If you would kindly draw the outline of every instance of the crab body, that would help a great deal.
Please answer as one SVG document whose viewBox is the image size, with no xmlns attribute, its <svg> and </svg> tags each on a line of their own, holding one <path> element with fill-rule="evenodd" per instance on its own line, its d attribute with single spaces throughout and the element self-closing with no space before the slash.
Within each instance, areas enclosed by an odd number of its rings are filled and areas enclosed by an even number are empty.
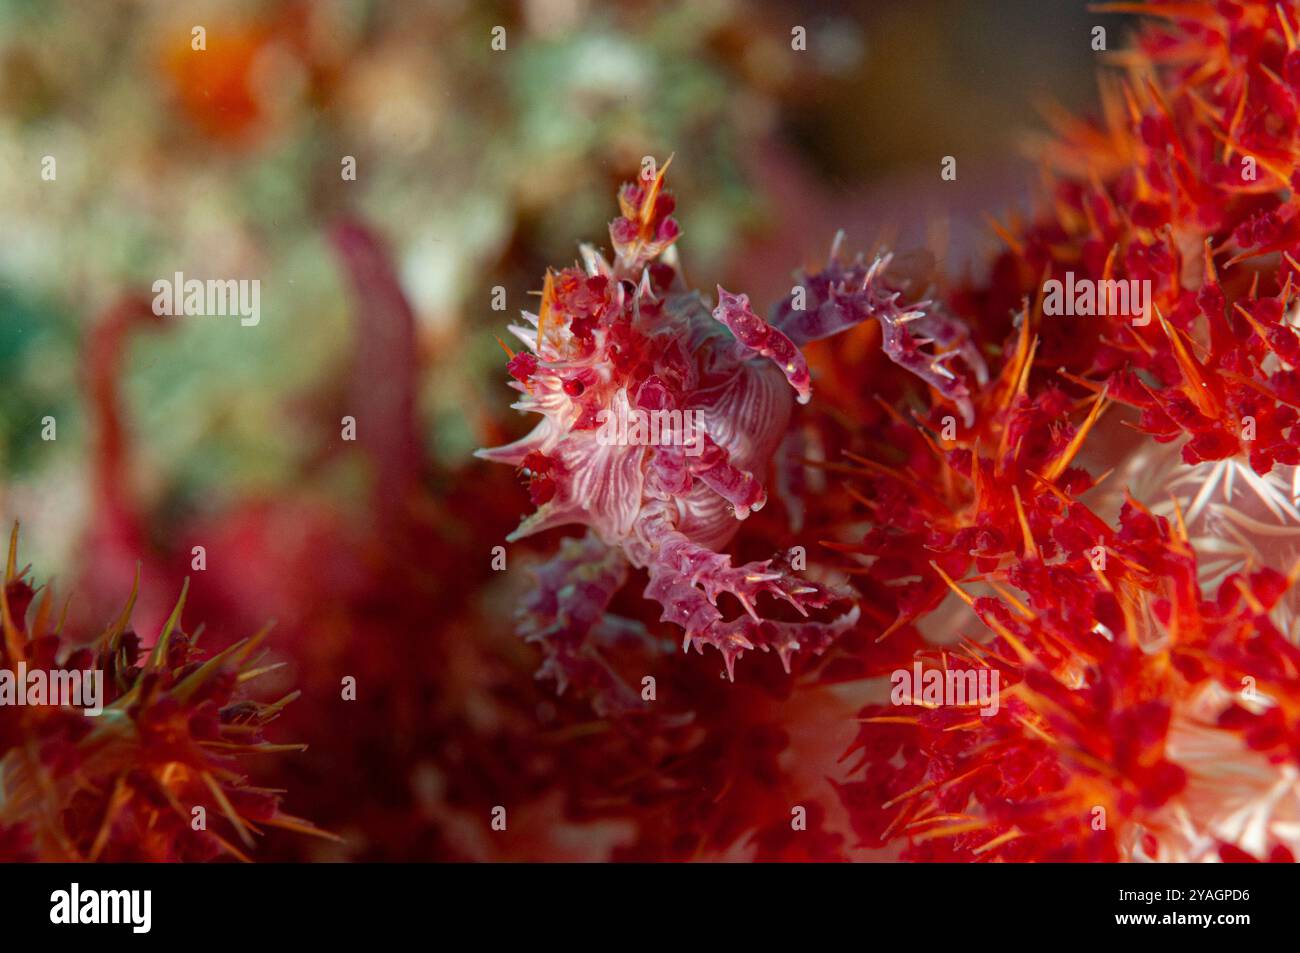
<svg viewBox="0 0 1300 953">
<path fill-rule="evenodd" d="M 521 634 L 544 649 L 542 676 L 554 678 L 560 690 L 576 682 L 599 711 L 638 707 L 639 697 L 619 676 L 606 653 L 631 631 L 625 622 L 607 616 L 604 609 L 633 566 L 649 576 L 644 595 L 662 605 L 662 618 L 683 628 L 685 648 L 712 645 L 721 651 L 730 676 L 737 656 L 753 648 L 776 652 L 787 668 L 796 649 L 818 653 L 858 620 L 849 590 L 802 579 L 782 557 L 737 566 L 722 552 L 746 517 L 766 504 L 765 475 L 789 429 L 794 403 L 810 399 L 811 377 L 798 345 L 875 316 L 909 346 L 908 361 L 921 361 L 919 346 L 935 341 L 910 339 L 905 324 L 934 316 L 897 306 L 899 295 L 877 281 L 887 258 L 869 268 L 835 272 L 855 287 L 822 276 L 807 313 L 782 305 L 773 324 L 755 315 L 746 296 L 719 289 L 715 308 L 684 284 L 672 245 L 678 234 L 671 197 L 662 191 L 663 171 L 650 171 L 618 195 L 623 214 L 610 227 L 613 261 L 582 245 L 583 267 L 547 273 L 538 314 L 524 313 L 526 323 L 509 328 L 528 350 L 510 356 L 511 385 L 523 395 L 514 407 L 542 415 L 534 431 L 512 444 L 477 452 L 480 457 L 518 467 L 537 508 L 508 539 L 514 540 L 564 525 L 585 525 L 586 538 L 565 540 L 558 555 L 536 572 L 538 584 L 518 615 Z M 758 601 L 763 594 L 788 603 L 801 619 L 785 622 L 760 615 Z M 848 608 L 827 622 L 808 618 L 808 611 L 839 602 Z M 743 610 L 728 620 L 717 603 L 725 593 Z"/>
</svg>

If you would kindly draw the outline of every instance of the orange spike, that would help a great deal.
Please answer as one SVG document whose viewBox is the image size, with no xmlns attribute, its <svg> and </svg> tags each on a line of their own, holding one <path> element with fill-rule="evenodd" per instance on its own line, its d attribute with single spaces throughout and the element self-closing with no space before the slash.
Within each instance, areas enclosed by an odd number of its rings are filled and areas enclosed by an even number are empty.
<svg viewBox="0 0 1300 953">
<path fill-rule="evenodd" d="M 986 495 L 984 485 L 983 471 L 980 462 L 979 445 L 977 441 L 972 452 L 971 481 L 973 509 L 977 512 L 982 509 Z"/>
<path fill-rule="evenodd" d="M 1140 124 L 1143 111 L 1138 99 L 1140 88 L 1134 86 L 1126 80 L 1122 80 L 1119 87 L 1124 99 L 1128 115 L 1130 126 L 1135 127 Z M 1124 133 L 1129 134 L 1129 128 L 1125 127 Z"/>
<path fill-rule="evenodd" d="M 1288 51 L 1296 51 L 1296 36 L 1291 26 L 1282 3 L 1275 3 L 1275 11 L 1281 24 L 1287 46 Z"/>
<path fill-rule="evenodd" d="M 1059 477 L 1075 458 L 1088 434 L 1108 404 L 1103 392 L 1095 402 L 1088 416 L 1082 423 L 1064 452 L 1047 469 L 1045 475 L 1048 479 L 1053 481 Z"/>
<path fill-rule="evenodd" d="M 1009 588 L 991 577 L 983 579 L 1001 598 L 1012 606 L 1022 618 L 1031 621 L 1037 618 L 1030 608 L 1023 603 Z"/>
<path fill-rule="evenodd" d="M 966 823 L 954 825 L 912 835 L 913 842 L 919 843 L 934 839 L 985 829 L 988 825 L 983 821 L 974 821 Z"/>
<path fill-rule="evenodd" d="M 1257 163 L 1268 171 L 1273 173 L 1281 182 L 1285 183 L 1289 181 L 1288 170 L 1255 151 L 1250 153 Z M 1230 136 L 1224 134 L 1210 126 L 1210 132 L 1217 139 L 1232 147 L 1236 151 L 1242 152 L 1246 151 Z M 1264 188 L 1273 188 L 1265 185 Z"/>
<path fill-rule="evenodd" d="M 952 778 L 928 781 L 917 785 L 881 805 L 882 809 L 887 809 L 903 801 L 932 789 L 953 785 L 965 780 L 977 772 L 985 768 L 986 764 L 981 764 L 970 770 Z"/>
<path fill-rule="evenodd" d="M 860 492 L 850 485 L 845 484 L 843 488 L 850 496 L 863 505 L 874 512 L 878 510 L 878 506 L 875 502 L 868 499 Z"/>
<path fill-rule="evenodd" d="M 17 548 L 19 528 L 19 524 L 16 520 L 11 530 L 7 555 L 5 573 L 3 582 L 5 588 L 17 578 Z"/>
<path fill-rule="evenodd" d="M 925 486 L 914 479 L 904 474 L 900 471 L 846 450 L 844 455 L 858 463 L 869 472 L 895 479 L 914 492 L 942 506 L 944 502 Z"/>
<path fill-rule="evenodd" d="M 985 214 L 986 221 L 997 236 L 1002 239 L 1017 256 L 1021 258 L 1025 257 L 1025 252 L 1023 244 L 1008 230 L 996 219 L 990 215 Z"/>
<path fill-rule="evenodd" d="M 1034 657 L 1019 639 L 996 619 L 991 617 L 987 618 L 977 612 L 977 618 L 1007 642 L 1020 658 L 1022 663 L 1028 664 L 1034 662 Z M 974 598 L 967 593 L 940 567 L 936 561 L 931 560 L 930 564 L 952 591 L 974 610 Z"/>
<path fill-rule="evenodd" d="M 1092 381 L 1067 371 L 1062 368 L 1057 371 L 1057 375 L 1069 381 L 1090 391 L 1094 394 L 1099 394 L 1106 390 L 1106 386 L 1103 382 Z"/>
<path fill-rule="evenodd" d="M 1265 330 L 1241 304 L 1238 302 L 1233 305 L 1235 311 L 1241 315 L 1250 325 L 1261 339 L 1266 346 L 1273 349 Z"/>
<path fill-rule="evenodd" d="M 1250 608 L 1254 612 L 1258 615 L 1266 615 L 1268 610 L 1257 598 L 1242 578 L 1238 577 L 1233 580 L 1239 593 Z"/>
<path fill-rule="evenodd" d="M 1108 254 L 1103 269 L 1103 279 L 1108 280 L 1112 279 L 1114 272 L 1114 265 L 1119 249 L 1119 244 L 1115 243 Z"/>
<path fill-rule="evenodd" d="M 649 233 L 652 221 L 655 204 L 662 188 L 666 173 L 676 153 L 672 153 L 658 170 L 654 180 L 644 196 L 638 216 L 641 224 L 642 238 L 652 237 Z"/>
<path fill-rule="evenodd" d="M 1225 164 L 1229 161 L 1235 150 L 1233 143 L 1245 111 L 1249 90 L 1249 73 L 1244 73 L 1243 78 L 1243 84 L 1241 94 L 1227 129 L 1225 141 L 1227 145 L 1224 156 Z"/>
<path fill-rule="evenodd" d="M 1018 487 L 1012 486 L 1013 498 L 1018 521 L 1022 534 L 1026 558 L 1036 560 L 1038 556 L 1038 551 L 1026 516 Z"/>
<path fill-rule="evenodd" d="M 969 606 L 973 607 L 974 603 L 974 598 L 964 591 L 938 564 L 936 560 L 930 560 L 930 564 L 952 591 Z"/>
<path fill-rule="evenodd" d="M 979 847 L 972 850 L 972 855 L 979 855 L 1020 837 L 1024 836 L 1022 832 L 1015 828 L 1013 828 L 986 842 Z"/>
<path fill-rule="evenodd" d="M 1021 333 L 1017 342 L 1016 351 L 1004 370 L 1005 379 L 1013 382 L 1004 402 L 1004 408 L 1010 408 L 1017 397 L 1022 397 L 1027 393 L 1029 377 L 1038 346 L 1039 341 L 1036 336 L 1031 341 L 1029 335 L 1029 317 L 1027 311 L 1022 316 Z M 1009 429 L 1004 427 L 1001 432 L 998 443 L 998 461 L 1006 460 L 1008 451 Z"/>
<path fill-rule="evenodd" d="M 1175 531 L 1178 538 L 1185 547 L 1189 546 L 1190 540 L 1183 513 L 1182 507 L 1177 498 L 1172 494 L 1169 495 L 1174 508 L 1175 524 Z"/>
<path fill-rule="evenodd" d="M 874 400 L 880 407 L 895 423 L 905 427 L 912 425 L 891 405 L 878 394 L 874 396 Z"/>
<path fill-rule="evenodd" d="M 551 269 L 547 267 L 542 294 L 542 300 L 539 310 L 537 330 L 537 349 L 538 357 L 542 356 L 542 351 L 545 340 L 547 322 L 551 315 L 555 294 L 553 273 Z"/>
<path fill-rule="evenodd" d="M 1030 345 L 1022 363 L 1018 369 L 1019 375 L 1014 392 L 1017 397 L 1027 396 L 1029 377 L 1039 342 L 1036 336 Z"/>
<path fill-rule="evenodd" d="M 1181 163 L 1186 164 L 1186 156 L 1181 139 L 1177 133 L 1177 127 L 1162 91 L 1157 85 L 1153 77 L 1148 74 L 1145 78 L 1147 87 L 1158 110 L 1168 122 L 1171 130 L 1172 142 L 1175 154 Z"/>
<path fill-rule="evenodd" d="M 873 641 L 878 644 L 886 639 L 901 628 L 912 623 L 918 618 L 920 613 L 900 615 Z"/>
<path fill-rule="evenodd" d="M 1217 419 L 1220 415 L 1217 400 L 1209 391 L 1209 387 L 1200 365 L 1187 349 L 1180 332 L 1169 324 L 1157 305 L 1155 311 L 1162 328 L 1171 342 L 1176 360 L 1188 382 L 1187 396 L 1205 416 Z"/>
</svg>

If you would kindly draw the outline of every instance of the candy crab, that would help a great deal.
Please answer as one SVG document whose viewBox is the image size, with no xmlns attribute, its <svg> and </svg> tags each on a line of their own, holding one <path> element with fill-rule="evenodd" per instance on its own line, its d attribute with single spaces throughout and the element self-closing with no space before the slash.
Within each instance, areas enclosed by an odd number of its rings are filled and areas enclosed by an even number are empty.
<svg viewBox="0 0 1300 953">
<path fill-rule="evenodd" d="M 520 467 L 536 509 L 508 539 L 512 541 L 564 524 L 587 525 L 585 538 L 564 540 L 559 553 L 536 573 L 538 586 L 520 610 L 520 634 L 541 647 L 546 658 L 539 676 L 554 678 L 560 691 L 573 683 L 602 710 L 634 708 L 640 701 L 603 654 L 627 631 L 627 624 L 604 613 L 632 567 L 647 572 L 646 597 L 662 605 L 662 619 L 684 629 L 684 648 L 712 645 L 721 652 L 729 675 L 745 650 L 776 651 L 787 670 L 794 651 L 820 653 L 859 618 L 849 590 L 801 578 L 786 556 L 735 566 L 723 551 L 744 519 L 767 502 L 762 479 L 788 432 L 794 401 L 809 401 L 812 379 L 799 345 L 830 336 L 872 317 L 881 322 L 885 350 L 895 362 L 919 375 L 969 419 L 970 407 L 964 383 L 945 363 L 957 355 L 982 379 L 985 368 L 961 324 L 922 301 L 908 305 L 886 276 L 890 258 L 842 266 L 834 253 L 825 271 L 805 279 L 766 321 L 754 313 L 746 296 L 719 289 L 715 308 L 685 286 L 673 246 L 679 234 L 672 197 L 663 190 L 665 166 L 623 186 L 618 197 L 622 215 L 611 223 L 612 263 L 590 246 L 580 246 L 584 267 L 547 273 L 538 314 L 523 313 L 529 326 L 510 326 L 528 350 L 510 356 L 511 385 L 525 396 L 513 406 L 543 416 L 534 431 L 515 443 L 478 452 L 479 457 Z M 800 616 L 788 622 L 759 614 L 763 594 L 787 604 Z M 728 593 L 742 611 L 727 619 L 717 601 Z M 837 604 L 845 609 L 824 622 L 807 613 Z M 665 426 L 642 427 L 649 418 Z"/>
</svg>

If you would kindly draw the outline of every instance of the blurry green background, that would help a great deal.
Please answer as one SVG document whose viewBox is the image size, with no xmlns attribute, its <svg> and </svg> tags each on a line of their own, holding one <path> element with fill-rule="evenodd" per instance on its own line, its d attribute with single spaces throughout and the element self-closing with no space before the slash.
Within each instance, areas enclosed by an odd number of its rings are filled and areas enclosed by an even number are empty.
<svg viewBox="0 0 1300 953">
<path fill-rule="evenodd" d="M 981 211 L 1027 205 L 1035 177 L 1020 148 L 1041 101 L 1086 108 L 1094 98 L 1091 26 L 1106 23 L 1116 49 L 1121 27 L 1076 3 L 916 1 L 845 4 L 694 0 L 682 3 L 513 2 L 63 2 L 0 0 L 0 518 L 23 521 L 24 553 L 45 576 L 75 572 L 93 507 L 92 435 L 97 423 L 84 386 L 91 327 L 113 303 L 168 276 L 259 278 L 263 319 L 256 328 L 223 318 L 165 318 L 166 332 L 131 334 L 117 382 L 131 444 L 130 492 L 156 535 L 250 496 L 295 496 L 304 466 L 322 452 L 320 432 L 355 344 L 347 290 L 322 229 L 339 215 L 360 219 L 387 239 L 418 320 L 421 369 L 419 422 L 444 491 L 493 425 L 514 426 L 496 335 L 540 285 L 544 267 L 572 263 L 578 240 L 604 241 L 616 184 L 634 174 L 642 156 L 672 154 L 686 274 L 707 289 L 718 280 L 765 303 L 787 290 L 790 271 L 823 256 L 837 227 L 848 229 L 850 248 L 888 239 L 904 247 L 927 243 L 950 271 L 992 247 Z M 316 489 L 345 510 L 357 491 L 345 467 Z M 958 181 L 939 181 L 941 156 L 958 157 Z M 494 285 L 507 289 L 508 313 L 489 308 Z M 791 51 L 791 28 L 807 28 L 807 51 Z M 342 156 L 356 157 L 357 181 L 340 178 Z M 57 441 L 40 440 L 45 415 L 57 418 Z M 494 25 L 506 27 L 507 50 L 489 48 Z M 191 50 L 193 26 L 206 28 L 206 51 Z M 57 159 L 57 180 L 40 178 L 45 155 Z"/>
</svg>

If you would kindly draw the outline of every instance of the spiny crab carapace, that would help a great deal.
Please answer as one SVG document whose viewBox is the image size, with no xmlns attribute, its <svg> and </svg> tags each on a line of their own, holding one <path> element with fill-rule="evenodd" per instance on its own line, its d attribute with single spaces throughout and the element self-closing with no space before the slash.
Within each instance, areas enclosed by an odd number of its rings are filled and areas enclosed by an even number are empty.
<svg viewBox="0 0 1300 953">
<path fill-rule="evenodd" d="M 957 356 L 981 382 L 986 370 L 963 325 L 924 302 L 903 303 L 904 283 L 887 273 L 890 256 L 844 265 L 835 252 L 825 271 L 803 279 L 767 322 L 753 312 L 747 296 L 722 290 L 712 311 L 699 293 L 686 288 L 673 245 L 679 235 L 672 198 L 663 188 L 665 170 L 647 162 L 638 182 L 625 184 L 618 195 L 621 214 L 611 223 L 612 262 L 588 245 L 580 246 L 584 266 L 547 273 L 538 314 L 524 313 L 528 326 L 510 326 L 528 350 L 510 356 L 511 386 L 525 395 L 514 407 L 542 415 L 542 421 L 524 439 L 477 455 L 521 468 L 537 510 L 509 537 L 511 541 L 562 525 L 586 525 L 586 537 L 564 540 L 559 553 L 536 573 L 538 586 L 520 611 L 520 634 L 543 649 L 542 676 L 554 678 L 560 691 L 574 683 L 598 710 L 628 710 L 639 700 L 601 654 L 626 630 L 604 610 L 632 567 L 647 572 L 646 597 L 662 605 L 661 619 L 684 629 L 684 648 L 712 645 L 722 653 L 729 676 L 744 650 L 776 651 L 787 669 L 794 651 L 820 652 L 859 618 L 849 590 L 800 577 L 786 556 L 734 566 L 723 551 L 747 515 L 766 504 L 766 472 L 788 434 L 795 396 L 803 404 L 811 397 L 811 376 L 800 347 L 874 317 L 880 322 L 887 356 L 915 373 L 969 419 L 968 388 L 946 363 Z M 764 594 L 787 602 L 802 618 L 785 622 L 759 613 L 758 597 Z M 724 593 L 734 597 L 743 611 L 728 620 L 717 603 Z M 826 622 L 810 618 L 807 610 L 844 605 Z M 669 421 L 662 429 L 637 426 L 649 417 Z"/>
</svg>

